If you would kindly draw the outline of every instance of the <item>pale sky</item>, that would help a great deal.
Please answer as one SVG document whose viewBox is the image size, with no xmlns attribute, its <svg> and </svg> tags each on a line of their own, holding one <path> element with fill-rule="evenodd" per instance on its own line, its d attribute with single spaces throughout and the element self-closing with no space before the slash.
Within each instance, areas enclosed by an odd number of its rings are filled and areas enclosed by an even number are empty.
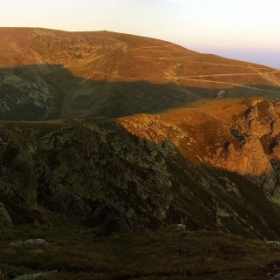
<svg viewBox="0 0 280 280">
<path fill-rule="evenodd" d="M 0 26 L 23 27 L 39 27 L 72 31 L 86 31 L 107 30 L 157 38 L 179 44 L 190 49 L 206 53 L 212 53 L 224 56 L 268 65 L 280 69 L 280 0 L 2 0 L 0 12 Z"/>
</svg>

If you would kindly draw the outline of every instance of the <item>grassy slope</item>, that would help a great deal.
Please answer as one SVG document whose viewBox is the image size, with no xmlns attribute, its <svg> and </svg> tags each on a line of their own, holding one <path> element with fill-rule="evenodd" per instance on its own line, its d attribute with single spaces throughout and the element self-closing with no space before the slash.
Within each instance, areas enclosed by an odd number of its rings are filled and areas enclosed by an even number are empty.
<svg viewBox="0 0 280 280">
<path fill-rule="evenodd" d="M 275 99 L 279 97 L 279 83 L 280 71 L 265 66 L 228 59 L 213 55 L 207 55 L 192 51 L 171 43 L 155 39 L 110 32 L 66 32 L 42 29 L 34 29 L 0 28 L 0 89 L 3 93 L 0 100 L 3 112 L 0 119 L 32 120 L 79 116 L 108 116 L 113 117 L 145 112 L 183 102 L 188 102 L 204 98 L 214 98 L 220 89 L 228 90 L 228 96 L 264 96 Z"/>
<path fill-rule="evenodd" d="M 1 270 L 9 277 L 31 272 L 58 270 L 58 273 L 52 275 L 47 279 L 92 279 L 107 280 L 111 279 L 120 280 L 137 279 L 154 280 L 158 279 L 169 280 L 195 279 L 200 280 L 220 279 L 245 280 L 262 280 L 269 279 L 279 271 L 280 249 L 277 245 L 268 245 L 261 241 L 247 240 L 237 236 L 211 232 L 184 232 L 171 228 L 155 232 L 149 235 L 138 236 L 130 235 L 116 235 L 108 237 L 100 236 L 98 232 L 88 228 L 68 228 L 52 229 L 43 227 L 0 228 L 1 237 L 0 242 L 0 254 Z M 19 249 L 12 247 L 10 243 L 19 240 L 25 240 L 31 238 L 44 238 L 49 242 L 49 246 L 40 251 L 31 248 Z M 8 279 L 4 277 L 0 279 Z"/>
<path fill-rule="evenodd" d="M 201 54 L 171 43 L 156 39 L 111 32 L 68 32 L 40 29 L 34 29 L 0 28 L 1 40 L 0 48 L 5 59 L 1 60 L 1 67 L 15 67 L 31 65 L 50 64 L 61 65 L 68 69 L 77 77 L 86 78 L 97 81 L 145 81 L 161 83 L 173 82 L 191 86 L 206 83 L 208 88 L 220 88 L 219 83 L 225 84 L 221 87 L 231 87 L 235 84 L 268 85 L 275 86 L 278 82 L 272 81 L 279 76 L 279 71 L 265 66 L 228 59 L 214 55 Z M 6 58 L 5 53 L 9 50 L 14 55 Z M 11 42 L 15 43 L 13 49 L 8 47 Z M 264 72 L 270 74 L 265 77 Z"/>
</svg>

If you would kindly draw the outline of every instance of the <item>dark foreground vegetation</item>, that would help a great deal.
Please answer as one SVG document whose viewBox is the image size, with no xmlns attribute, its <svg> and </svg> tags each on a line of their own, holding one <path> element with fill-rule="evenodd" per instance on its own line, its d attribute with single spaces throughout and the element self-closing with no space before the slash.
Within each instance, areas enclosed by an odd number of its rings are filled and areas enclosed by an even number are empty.
<svg viewBox="0 0 280 280">
<path fill-rule="evenodd" d="M 39 272 L 56 271 L 45 278 L 35 278 L 39 279 L 92 279 L 107 280 L 111 279 L 120 280 L 137 279 L 146 280 L 159 279 L 163 280 L 202 279 L 262 280 L 271 278 L 280 271 L 280 246 L 275 244 L 268 244 L 262 241 L 244 239 L 240 237 L 223 233 L 202 231 L 198 232 L 179 231 L 173 227 L 152 233 L 143 235 L 116 235 L 104 236 L 100 230 L 76 227 L 55 229 L 43 226 L 24 227 L 2 228 L 0 232 L 0 268 L 2 275 L 0 279 L 13 279 L 19 275 Z M 25 246 L 13 246 L 12 242 L 32 238 L 43 238 L 49 243 L 43 247 Z"/>
</svg>

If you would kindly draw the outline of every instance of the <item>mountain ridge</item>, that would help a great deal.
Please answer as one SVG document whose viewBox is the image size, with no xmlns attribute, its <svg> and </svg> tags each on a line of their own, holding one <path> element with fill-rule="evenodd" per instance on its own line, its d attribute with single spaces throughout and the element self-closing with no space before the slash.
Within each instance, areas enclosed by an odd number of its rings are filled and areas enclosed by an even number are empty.
<svg viewBox="0 0 280 280">
<path fill-rule="evenodd" d="M 158 114 L 142 114 L 113 119 L 80 118 L 51 121 L 29 122 L 1 122 L 1 172 L 0 189 L 3 196 L 2 201 L 15 224 L 39 222 L 43 224 L 56 225 L 62 224 L 73 217 L 88 225 L 95 227 L 105 227 L 107 232 L 147 232 L 176 223 L 184 223 L 189 230 L 215 230 L 257 238 L 278 239 L 280 225 L 277 218 L 280 212 L 278 183 L 279 179 L 279 129 L 271 133 L 271 122 L 279 123 L 278 103 L 262 98 L 253 98 L 248 100 L 238 99 L 203 101 Z M 254 135 L 247 125 L 248 121 L 262 129 L 257 130 L 261 135 Z M 271 169 L 267 170 L 261 162 L 269 162 Z M 258 109 L 262 113 L 253 118 Z M 21 211 L 14 211 L 20 207 Z"/>
<path fill-rule="evenodd" d="M 193 52 L 176 45 L 159 40 L 124 34 L 105 32 L 72 33 L 41 29 L 0 29 L 3 39 L 0 43 L 0 157 L 1 163 L 0 176 L 1 206 L 3 223 L 12 221 L 15 225 L 25 223 L 46 224 L 53 226 L 66 223 L 70 219 L 95 227 L 104 227 L 108 233 L 131 231 L 145 233 L 176 223 L 184 223 L 189 230 L 210 230 L 238 234 L 248 237 L 278 239 L 280 234 L 279 177 L 280 110 L 278 98 L 280 91 L 278 79 L 280 71 L 267 67 Z"/>
<path fill-rule="evenodd" d="M 68 32 L 45 29 L 31 28 L 18 29 L 14 28 L 0 28 L 1 41 L 0 46 L 0 90 L 5 93 L 0 98 L 0 106 L 1 119 L 26 120 L 42 120 L 75 116 L 117 117 L 164 108 L 176 103 L 182 103 L 207 98 L 216 98 L 220 90 L 224 90 L 227 97 L 242 97 L 263 96 L 268 98 L 277 99 L 279 95 L 280 71 L 269 67 L 200 53 L 188 50 L 181 46 L 157 39 L 105 31 L 93 32 Z M 27 106 L 38 113 L 33 116 L 25 117 L 23 110 Z M 114 108 L 123 107 L 119 112 L 114 112 Z M 129 104 L 129 108 L 125 108 L 125 104 Z M 74 108 L 80 107 L 80 111 Z M 154 92 L 158 93 L 153 97 Z"/>
</svg>

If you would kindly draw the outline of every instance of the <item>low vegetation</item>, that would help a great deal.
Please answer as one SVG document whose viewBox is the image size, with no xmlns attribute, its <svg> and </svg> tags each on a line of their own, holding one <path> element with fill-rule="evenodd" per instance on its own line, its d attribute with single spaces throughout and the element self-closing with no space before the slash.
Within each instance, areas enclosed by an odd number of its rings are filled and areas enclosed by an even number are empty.
<svg viewBox="0 0 280 280">
<path fill-rule="evenodd" d="M 58 271 L 49 275 L 47 279 L 92 279 L 107 280 L 111 279 L 120 280 L 133 279 L 150 280 L 161 279 L 170 280 L 193 279 L 202 280 L 207 279 L 258 280 L 270 279 L 280 271 L 280 246 L 268 244 L 262 241 L 247 240 L 237 236 L 215 232 L 199 231 L 195 232 L 185 231 L 179 231 L 174 227 L 143 235 L 117 235 L 105 236 L 101 234 L 101 229 L 71 227 L 65 228 L 32 227 L 18 227 L 14 228 L 0 228 L 0 269 L 2 273 L 1 279 L 12 279 L 18 275 L 26 274 L 44 271 Z M 20 240 L 26 240 L 32 238 L 44 238 L 49 244 L 43 248 L 20 248 L 12 246 L 11 243 Z"/>
</svg>

